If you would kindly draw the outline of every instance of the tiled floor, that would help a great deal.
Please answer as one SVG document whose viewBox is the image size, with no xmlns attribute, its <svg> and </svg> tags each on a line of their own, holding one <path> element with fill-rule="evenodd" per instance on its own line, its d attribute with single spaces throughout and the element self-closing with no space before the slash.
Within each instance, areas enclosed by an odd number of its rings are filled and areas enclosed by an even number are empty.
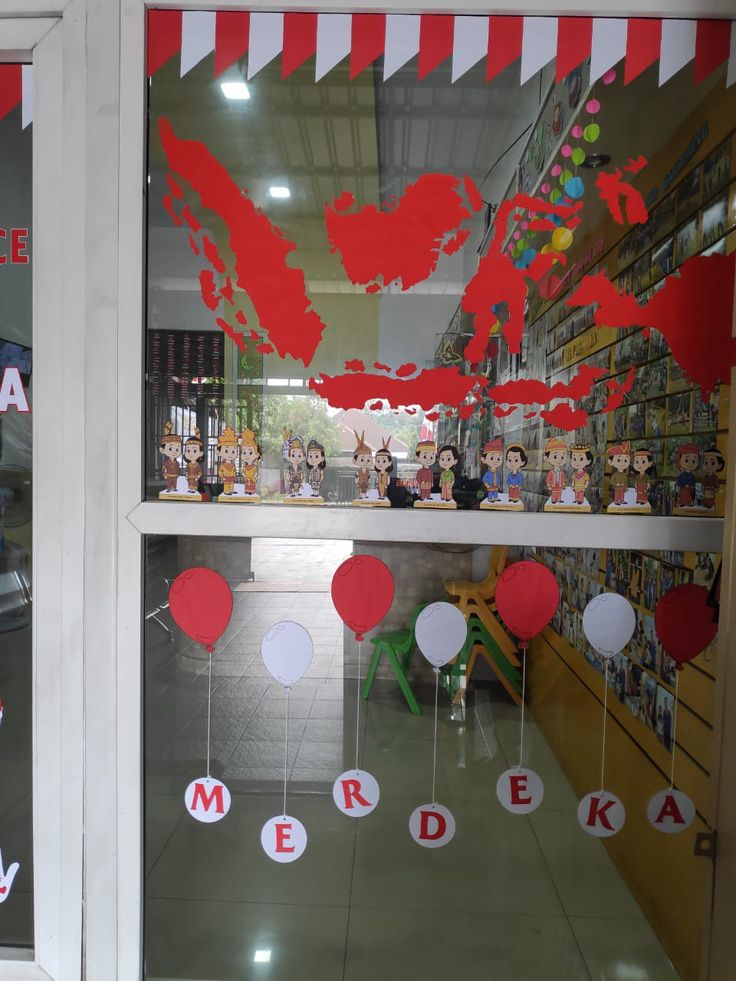
<svg viewBox="0 0 736 981">
<path fill-rule="evenodd" d="M 525 740 L 530 762 L 546 782 L 543 807 L 528 819 L 507 814 L 495 800 L 495 779 L 518 754 L 518 712 L 501 694 L 475 693 L 465 719 L 454 717 L 446 698 L 439 699 L 438 799 L 454 810 L 458 833 L 446 848 L 424 851 L 411 840 L 406 826 L 411 809 L 431 797 L 433 686 L 417 690 L 426 714 L 412 717 L 391 681 L 379 681 L 370 700 L 362 703 L 362 765 L 379 780 L 382 800 L 373 814 L 359 822 L 343 816 L 332 803 L 331 782 L 352 763 L 355 747 L 355 680 L 342 679 L 342 630 L 327 593 L 237 592 L 233 621 L 213 667 L 213 771 L 233 792 L 232 810 L 221 823 L 197 824 L 184 811 L 181 793 L 189 780 L 203 773 L 206 708 L 206 661 L 190 647 L 177 652 L 156 627 L 149 628 L 147 651 L 146 977 L 150 979 L 250 979 L 274 981 L 437 981 L 458 975 L 469 981 L 673 981 L 677 976 L 601 843 L 581 833 L 575 819 L 576 798 L 532 719 Z M 315 660 L 290 700 L 289 809 L 309 830 L 309 846 L 300 861 L 283 866 L 270 862 L 260 848 L 260 826 L 281 809 L 285 708 L 284 694 L 265 672 L 259 657 L 260 636 L 275 620 L 288 617 L 306 625 L 315 638 Z M 253 563 L 259 582 L 295 563 L 295 547 L 254 543 Z M 334 570 L 341 556 L 325 552 L 324 570 Z M 317 553 L 309 560 L 312 582 L 321 575 Z M 254 963 L 255 951 L 270 951 L 270 963 Z"/>
</svg>

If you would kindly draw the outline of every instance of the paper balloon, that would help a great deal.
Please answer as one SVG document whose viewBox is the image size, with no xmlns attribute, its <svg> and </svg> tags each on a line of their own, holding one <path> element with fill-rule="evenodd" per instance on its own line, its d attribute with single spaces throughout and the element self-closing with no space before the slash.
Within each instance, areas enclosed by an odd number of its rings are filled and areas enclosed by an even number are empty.
<svg viewBox="0 0 736 981">
<path fill-rule="evenodd" d="M 570 157 L 572 153 L 572 148 L 570 144 L 564 144 L 561 149 L 561 155 L 566 158 Z"/>
<path fill-rule="evenodd" d="M 495 600 L 498 613 L 508 629 L 524 644 L 546 627 L 556 612 L 559 602 L 559 587 L 553 574 L 547 567 L 535 561 L 527 560 L 514 563 L 503 572 L 496 585 Z"/>
<path fill-rule="evenodd" d="M 176 623 L 191 639 L 205 646 L 211 654 L 214 645 L 226 628 L 230 620 L 233 602 L 231 589 L 225 579 L 213 570 L 206 567 L 192 567 L 179 574 L 170 586 L 169 593 L 169 609 Z"/>
<path fill-rule="evenodd" d="M 561 191 L 557 188 L 553 188 L 550 194 L 550 199 L 553 204 L 561 197 Z"/>
<path fill-rule="evenodd" d="M 633 608 L 626 598 L 617 593 L 608 592 L 595 597 L 587 604 L 583 613 L 583 629 L 587 639 L 598 654 L 607 659 L 621 652 L 631 639 L 636 628 L 636 615 Z"/>
<path fill-rule="evenodd" d="M 565 187 L 565 193 L 571 198 L 576 199 L 582 197 L 584 193 L 584 185 L 582 180 L 579 176 L 575 176 L 566 182 Z"/>
<path fill-rule="evenodd" d="M 332 579 L 331 592 L 333 603 L 340 617 L 349 629 L 354 631 L 356 640 L 363 641 L 365 633 L 377 625 L 384 617 L 392 605 L 395 588 L 393 575 L 389 569 L 381 560 L 369 555 L 357 555 L 348 559 L 339 566 Z"/>
<path fill-rule="evenodd" d="M 589 143 L 594 143 L 598 138 L 600 134 L 600 126 L 596 123 L 591 123 L 584 128 L 583 135 L 584 140 Z"/>
<path fill-rule="evenodd" d="M 579 124 L 575 124 L 572 128 L 571 132 L 573 137 L 577 139 L 581 138 L 583 134 L 583 127 Z"/>
<path fill-rule="evenodd" d="M 281 621 L 272 626 L 266 633 L 262 641 L 261 650 L 263 662 L 274 678 L 286 688 L 291 688 L 304 674 L 311 663 L 313 652 L 313 644 L 309 632 L 301 625 L 291 621 Z"/>
<path fill-rule="evenodd" d="M 706 587 L 693 584 L 682 584 L 669 590 L 658 603 L 655 609 L 655 628 L 660 641 L 667 654 L 680 666 L 696 657 L 711 644 L 717 634 L 718 626 L 714 619 L 714 608 L 708 605 L 709 592 Z"/>
<path fill-rule="evenodd" d="M 561 165 L 555 163 L 551 168 L 550 173 L 553 177 L 557 177 L 561 173 L 562 169 Z"/>
<path fill-rule="evenodd" d="M 586 155 L 584 150 L 580 147 L 576 147 L 573 151 L 571 157 L 572 162 L 576 165 L 582 164 L 585 159 Z"/>
<path fill-rule="evenodd" d="M 423 609 L 416 621 L 415 631 L 416 643 L 423 655 L 435 668 L 439 668 L 455 658 L 465 643 L 467 636 L 467 622 L 458 608 L 446 602 L 438 602 L 429 605 Z"/>
<path fill-rule="evenodd" d="M 570 247 L 573 241 L 573 236 L 571 231 L 565 227 L 558 227 L 552 234 L 551 242 L 554 248 L 560 251 L 564 251 Z"/>
</svg>

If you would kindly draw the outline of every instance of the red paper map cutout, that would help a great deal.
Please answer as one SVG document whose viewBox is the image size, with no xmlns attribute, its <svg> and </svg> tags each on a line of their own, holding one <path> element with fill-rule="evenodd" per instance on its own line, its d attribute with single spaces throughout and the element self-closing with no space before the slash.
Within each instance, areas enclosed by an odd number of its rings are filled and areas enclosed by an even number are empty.
<svg viewBox="0 0 736 981">
<path fill-rule="evenodd" d="M 168 119 L 159 119 L 159 131 L 170 169 L 190 185 L 202 205 L 225 222 L 234 259 L 235 284 L 250 296 L 264 336 L 250 328 L 258 352 L 292 356 L 309 365 L 320 343 L 325 326 L 307 296 L 304 273 L 287 260 L 296 247 L 235 182 L 202 142 L 177 138 Z M 381 211 L 372 205 L 354 210 L 354 196 L 345 191 L 326 207 L 326 230 L 331 249 L 338 251 L 350 280 L 373 293 L 394 282 L 405 291 L 433 274 L 442 251 L 450 255 L 467 240 L 468 230 L 459 226 L 484 205 L 472 179 L 427 173 Z M 520 406 L 539 405 L 540 415 L 555 427 L 570 431 L 585 425 L 589 415 L 576 403 L 590 394 L 596 384 L 604 383 L 609 391 L 603 413 L 619 408 L 634 382 L 633 370 L 623 379 L 603 378 L 603 370 L 584 364 L 568 385 L 524 377 L 492 388 L 482 373 L 463 375 L 456 365 L 420 370 L 411 362 L 394 369 L 376 360 L 370 373 L 359 358 L 346 359 L 346 374 L 311 379 L 308 386 L 336 408 L 402 408 L 413 415 L 418 405 L 436 419 L 440 405 L 464 418 L 476 411 L 485 412 L 482 399 L 495 401 L 494 415 L 504 418 Z M 730 335 L 735 255 L 690 258 L 643 307 L 629 294 L 619 294 L 604 274 L 585 277 L 567 302 L 570 307 L 598 303 L 594 322 L 623 328 L 633 325 L 661 330 L 675 359 L 707 397 L 736 363 L 736 342 Z M 582 202 L 553 204 L 542 199 L 519 194 L 499 206 L 488 248 L 462 295 L 462 310 L 473 317 L 473 334 L 462 357 L 472 365 L 481 363 L 498 344 L 489 334 L 499 321 L 493 307 L 504 310 L 500 330 L 512 354 L 520 351 L 528 289 L 548 277 L 553 263 L 566 264 L 565 253 L 539 252 L 526 268 L 519 268 L 503 248 L 508 238 L 510 220 L 521 221 L 526 210 L 529 229 L 548 232 L 562 224 L 571 230 L 580 224 Z M 171 172 L 163 204 L 176 226 L 184 224 L 193 253 L 203 252 L 211 268 L 200 271 L 202 301 L 210 311 L 234 306 L 234 286 L 229 276 L 219 289 L 213 271 L 224 274 L 225 263 L 187 204 L 178 210 L 184 191 Z M 597 186 L 615 221 L 645 222 L 648 216 L 642 197 L 617 171 L 598 175 Z M 215 322 L 244 351 L 244 334 L 221 315 Z M 647 163 L 645 157 L 630 158 L 624 169 L 635 174 Z M 234 318 L 241 327 L 248 321 L 239 309 Z M 709 330 L 704 342 L 704 316 Z"/>
<path fill-rule="evenodd" d="M 584 277 L 579 286 L 567 300 L 567 306 L 581 306 L 597 302 L 594 323 L 620 328 L 635 326 L 655 328 L 663 335 L 675 360 L 694 383 L 700 386 L 703 398 L 707 399 L 722 379 L 729 377 L 731 367 L 736 363 L 736 338 L 731 336 L 734 296 L 734 278 L 736 252 L 728 256 L 714 255 L 693 257 L 680 266 L 679 275 L 667 277 L 663 287 L 644 305 L 639 305 L 634 295 L 629 293 L 620 294 L 604 274 Z"/>
</svg>

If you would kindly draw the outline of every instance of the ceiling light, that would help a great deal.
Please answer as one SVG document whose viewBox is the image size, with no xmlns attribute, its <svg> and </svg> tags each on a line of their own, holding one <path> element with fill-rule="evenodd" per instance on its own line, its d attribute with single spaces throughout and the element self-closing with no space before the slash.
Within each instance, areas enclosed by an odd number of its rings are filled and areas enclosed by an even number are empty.
<svg viewBox="0 0 736 981">
<path fill-rule="evenodd" d="M 593 154 L 587 155 L 581 165 L 583 167 L 590 169 L 597 169 L 608 164 L 611 159 L 610 155 L 602 153 Z"/>
<path fill-rule="evenodd" d="M 256 950 L 254 954 L 254 963 L 269 963 L 271 959 L 271 950 Z"/>
<path fill-rule="evenodd" d="M 250 93 L 248 87 L 244 81 L 224 81 L 220 83 L 222 92 L 227 99 L 232 100 L 237 100 L 242 101 L 250 99 Z"/>
<path fill-rule="evenodd" d="M 269 193 L 272 198 L 281 199 L 285 199 L 290 198 L 290 189 L 285 186 L 271 186 L 269 189 Z"/>
</svg>

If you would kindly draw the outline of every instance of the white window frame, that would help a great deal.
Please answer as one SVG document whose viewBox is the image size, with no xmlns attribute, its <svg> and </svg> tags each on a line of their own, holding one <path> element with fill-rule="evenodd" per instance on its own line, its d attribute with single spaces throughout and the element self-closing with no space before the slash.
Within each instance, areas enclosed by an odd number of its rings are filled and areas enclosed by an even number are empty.
<svg viewBox="0 0 736 981">
<path fill-rule="evenodd" d="M 400 512 L 382 511 L 378 514 L 335 508 L 309 512 L 308 524 L 302 508 L 230 509 L 171 503 L 165 505 L 141 501 L 142 476 L 137 465 L 143 458 L 143 406 L 144 212 L 146 115 L 145 14 L 147 7 L 220 10 L 258 9 L 344 11 L 352 7 L 348 0 L 324 0 L 315 4 L 301 0 L 120 0 L 120 155 L 116 171 L 119 176 L 118 305 L 117 345 L 108 340 L 108 354 L 118 359 L 117 389 L 113 392 L 98 388 L 100 416 L 110 425 L 116 406 L 125 407 L 116 419 L 119 454 L 106 460 L 117 476 L 114 524 L 117 582 L 126 586 L 109 599 L 107 615 L 116 621 L 114 671 L 108 664 L 95 689 L 97 699 L 117 724 L 96 732 L 102 757 L 109 762 L 118 782 L 113 847 L 87 849 L 87 867 L 93 866 L 106 887 L 87 878 L 87 976 L 138 981 L 142 970 L 142 765 L 142 535 L 177 534 L 343 538 L 361 540 L 496 543 L 722 551 L 724 547 L 724 583 L 733 582 L 732 530 L 736 474 L 736 420 L 729 441 L 729 507 L 724 546 L 724 520 L 655 517 L 631 523 L 607 515 L 577 516 L 526 514 L 522 525 L 501 514 L 411 514 L 411 522 Z M 452 13 L 590 14 L 590 0 L 528 0 L 522 3 L 467 0 L 458 6 L 442 0 L 403 0 L 398 4 L 382 0 L 370 0 L 361 11 L 419 13 Z M 645 14 L 664 17 L 733 17 L 733 0 L 651 0 Z M 642 16 L 640 3 L 608 0 L 595 9 L 596 16 Z M 87 808 L 86 827 L 95 826 L 98 845 L 111 819 L 109 809 L 100 815 Z M 110 634 L 100 622 L 98 636 L 110 640 Z M 93 428 L 100 434 L 105 426 L 98 419 Z M 736 679 L 728 685 L 736 694 Z M 98 937 L 112 941 L 107 948 Z M 94 789 L 88 782 L 88 799 Z"/>
<path fill-rule="evenodd" d="M 33 291 L 32 336 L 33 358 L 33 545 L 32 549 L 33 769 L 34 949 L 31 961 L 19 950 L 4 947 L 0 960 L 0 979 L 71 979 L 80 977 L 82 937 L 83 797 L 83 495 L 72 480 L 40 479 L 42 473 L 62 475 L 65 460 L 76 457 L 84 424 L 82 388 L 74 383 L 72 365 L 81 363 L 84 332 L 78 297 L 70 286 L 82 281 L 83 259 L 80 234 L 84 184 L 73 176 L 73 143 L 76 135 L 71 105 L 79 96 L 80 71 L 69 70 L 75 32 L 62 16 L 65 3 L 58 0 L 0 0 L 0 61 L 33 62 L 33 165 L 32 266 Z"/>
</svg>

